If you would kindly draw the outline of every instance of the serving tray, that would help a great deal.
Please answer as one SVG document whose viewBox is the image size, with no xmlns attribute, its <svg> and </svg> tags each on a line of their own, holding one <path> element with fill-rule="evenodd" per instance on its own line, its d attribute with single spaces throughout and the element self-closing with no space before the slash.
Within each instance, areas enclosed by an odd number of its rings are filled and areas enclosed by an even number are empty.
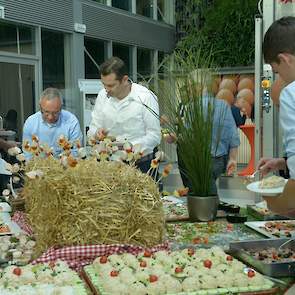
<svg viewBox="0 0 295 295">
<path fill-rule="evenodd" d="M 257 240 L 237 242 L 230 243 L 229 251 L 232 255 L 248 264 L 252 266 L 260 272 L 266 275 L 273 277 L 278 277 L 295 276 L 295 257 L 293 262 L 279 262 L 281 261 L 271 263 L 258 259 L 252 256 L 248 251 L 259 251 L 264 250 L 271 247 L 276 249 L 286 241 L 289 239 L 263 239 L 261 240 Z M 295 241 L 294 240 L 285 246 L 295 251 Z"/>
<path fill-rule="evenodd" d="M 214 289 L 198 290 L 191 292 L 181 292 L 173 294 L 169 292 L 169 295 L 209 295 L 228 294 L 259 295 L 277 294 L 278 288 L 275 287 L 274 288 L 272 284 L 268 285 L 260 286 L 242 287 L 220 288 Z M 99 277 L 96 273 L 94 268 L 90 265 L 83 268 L 82 275 L 84 279 L 87 283 L 92 292 L 96 295 L 116 295 L 104 291 L 102 287 L 101 279 Z"/>
<path fill-rule="evenodd" d="M 261 221 L 245 222 L 244 224 L 249 227 L 262 234 L 268 237 L 273 238 L 284 238 L 289 237 L 287 238 L 295 237 L 295 224 L 295 220 L 272 220 L 268 221 Z M 273 230 L 267 229 L 266 225 L 270 223 L 279 226 L 284 224 L 294 226 L 293 230 L 285 230 L 281 229 L 281 230 L 274 228 Z"/>
</svg>

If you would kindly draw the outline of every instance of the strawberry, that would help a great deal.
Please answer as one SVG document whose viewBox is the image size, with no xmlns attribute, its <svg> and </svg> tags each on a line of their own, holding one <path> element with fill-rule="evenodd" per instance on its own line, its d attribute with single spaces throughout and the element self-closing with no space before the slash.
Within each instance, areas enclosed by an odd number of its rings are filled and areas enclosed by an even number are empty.
<svg viewBox="0 0 295 295">
<path fill-rule="evenodd" d="M 233 257 L 229 255 L 226 257 L 227 262 L 228 261 L 233 261 Z"/>
<path fill-rule="evenodd" d="M 140 267 L 146 267 L 147 266 L 147 262 L 143 260 L 140 262 Z"/>
</svg>

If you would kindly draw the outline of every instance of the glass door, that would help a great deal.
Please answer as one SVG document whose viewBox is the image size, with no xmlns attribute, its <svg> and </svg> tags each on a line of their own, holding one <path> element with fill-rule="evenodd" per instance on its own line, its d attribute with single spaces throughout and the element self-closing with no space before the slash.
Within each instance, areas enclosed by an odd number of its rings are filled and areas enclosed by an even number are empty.
<svg viewBox="0 0 295 295">
<path fill-rule="evenodd" d="M 35 107 L 35 90 L 36 86 L 35 71 L 35 64 L 23 64 L 11 62 L 5 62 L 0 57 L 0 85 L 1 83 L 0 92 L 0 114 L 4 119 L 4 126 L 8 130 L 12 130 L 16 131 L 16 139 L 21 141 L 23 124 L 27 117 L 34 113 Z"/>
</svg>

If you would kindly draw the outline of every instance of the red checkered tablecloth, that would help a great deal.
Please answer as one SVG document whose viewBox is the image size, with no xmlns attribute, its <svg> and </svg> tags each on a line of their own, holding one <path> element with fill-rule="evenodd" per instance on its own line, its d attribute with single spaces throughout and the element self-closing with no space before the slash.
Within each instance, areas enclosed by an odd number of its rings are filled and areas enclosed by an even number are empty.
<svg viewBox="0 0 295 295">
<path fill-rule="evenodd" d="M 71 246 L 60 248 L 51 247 L 42 255 L 31 263 L 41 263 L 55 261 L 59 259 L 67 262 L 70 267 L 75 270 L 80 271 L 82 267 L 93 262 L 93 260 L 99 256 L 106 255 L 127 253 L 136 254 L 143 251 L 147 249 L 139 246 L 122 244 L 114 244 L 106 245 L 103 244 L 99 245 L 87 245 Z M 24 231 L 30 235 L 34 234 L 33 233 L 32 229 L 27 223 L 25 214 L 22 212 L 16 212 L 12 218 Z M 153 253 L 162 250 L 168 250 L 170 245 L 166 242 L 148 249 L 149 251 Z"/>
<path fill-rule="evenodd" d="M 18 224 L 21 229 L 27 234 L 30 236 L 34 235 L 33 234 L 33 231 L 30 225 L 28 224 L 25 213 L 21 211 L 16 211 L 12 217 L 11 219 Z"/>
</svg>

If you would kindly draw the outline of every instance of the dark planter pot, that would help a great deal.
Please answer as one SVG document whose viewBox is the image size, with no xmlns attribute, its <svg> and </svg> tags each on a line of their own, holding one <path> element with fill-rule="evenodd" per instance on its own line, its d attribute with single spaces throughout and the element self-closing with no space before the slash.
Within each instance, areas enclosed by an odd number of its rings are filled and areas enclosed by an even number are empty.
<svg viewBox="0 0 295 295">
<path fill-rule="evenodd" d="M 187 204 L 190 221 L 210 221 L 215 219 L 217 214 L 219 199 L 217 195 L 216 196 L 212 196 L 202 197 L 189 195 L 188 197 L 187 195 Z"/>
</svg>

